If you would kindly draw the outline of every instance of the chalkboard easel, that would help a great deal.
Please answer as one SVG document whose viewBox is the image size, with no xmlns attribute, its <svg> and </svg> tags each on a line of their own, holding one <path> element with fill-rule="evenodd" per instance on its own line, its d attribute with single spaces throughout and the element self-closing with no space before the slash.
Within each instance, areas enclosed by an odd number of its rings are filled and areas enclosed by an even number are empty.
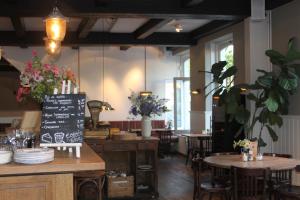
<svg viewBox="0 0 300 200">
<path fill-rule="evenodd" d="M 57 94 L 53 95 L 46 95 L 43 102 L 42 120 L 41 129 L 41 136 L 40 147 L 56 147 L 59 151 L 62 147 L 63 150 L 69 149 L 69 153 L 73 151 L 72 148 L 75 147 L 76 151 L 76 157 L 79 158 L 80 156 L 80 147 L 82 146 L 83 138 L 84 123 L 85 109 L 85 103 L 86 99 L 85 94 Z"/>
</svg>

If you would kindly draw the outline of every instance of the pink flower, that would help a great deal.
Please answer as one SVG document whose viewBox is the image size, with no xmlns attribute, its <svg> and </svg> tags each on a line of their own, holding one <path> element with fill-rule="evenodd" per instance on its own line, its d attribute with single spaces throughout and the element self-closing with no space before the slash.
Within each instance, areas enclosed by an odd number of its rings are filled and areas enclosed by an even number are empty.
<svg viewBox="0 0 300 200">
<path fill-rule="evenodd" d="M 57 78 L 59 74 L 59 68 L 57 66 L 53 66 L 52 69 L 52 71 Z"/>
<path fill-rule="evenodd" d="M 30 93 L 30 88 L 28 87 L 19 87 L 18 91 L 17 92 L 16 99 L 19 103 L 20 102 L 23 100 L 23 95 L 26 95 Z"/>
<path fill-rule="evenodd" d="M 46 71 L 50 71 L 51 70 L 51 66 L 48 64 L 44 64 L 44 68 Z"/>
<path fill-rule="evenodd" d="M 32 62 L 30 61 L 28 61 L 26 65 L 25 71 L 28 72 L 30 72 L 32 69 Z"/>
<path fill-rule="evenodd" d="M 37 53 L 36 50 L 33 50 L 32 52 L 32 56 L 35 57 L 37 57 Z"/>
</svg>

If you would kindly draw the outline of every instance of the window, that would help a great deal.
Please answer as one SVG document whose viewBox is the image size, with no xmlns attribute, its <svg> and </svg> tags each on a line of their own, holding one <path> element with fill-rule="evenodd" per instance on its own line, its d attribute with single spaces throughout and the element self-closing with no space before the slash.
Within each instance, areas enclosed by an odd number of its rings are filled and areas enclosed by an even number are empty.
<svg viewBox="0 0 300 200">
<path fill-rule="evenodd" d="M 174 100 L 174 126 L 175 130 L 189 130 L 190 128 L 190 117 L 191 103 L 190 82 L 190 58 L 187 56 L 189 55 L 185 55 L 180 57 L 181 62 L 180 63 L 181 73 L 181 77 L 175 77 L 173 82 Z"/>
<path fill-rule="evenodd" d="M 221 61 L 227 61 L 227 66 L 226 64 L 225 69 L 227 69 L 233 66 L 233 62 L 234 62 L 233 58 L 234 52 L 234 47 L 232 43 L 232 40 L 226 40 L 228 41 L 217 42 L 216 45 L 216 51 L 215 55 L 217 56 L 216 58 L 216 62 Z M 233 77 L 229 77 L 222 83 L 226 86 L 233 86 L 234 84 L 234 82 Z"/>
</svg>

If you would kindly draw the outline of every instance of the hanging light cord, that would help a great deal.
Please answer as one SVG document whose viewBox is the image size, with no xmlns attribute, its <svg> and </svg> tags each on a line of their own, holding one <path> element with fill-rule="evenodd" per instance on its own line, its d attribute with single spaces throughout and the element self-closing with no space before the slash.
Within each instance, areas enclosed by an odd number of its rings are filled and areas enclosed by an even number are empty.
<svg viewBox="0 0 300 200">
<path fill-rule="evenodd" d="M 104 97 L 105 93 L 104 88 L 105 90 L 104 84 L 105 80 L 104 82 L 104 71 L 105 73 L 104 68 L 104 42 L 102 45 L 102 85 L 103 89 L 102 87 L 103 93 L 103 103 L 105 100 L 105 95 Z M 104 33 L 104 19 L 102 19 L 102 30 Z"/>
<path fill-rule="evenodd" d="M 146 55 L 147 57 L 146 52 L 146 45 L 144 48 L 144 75 L 145 73 L 144 82 L 145 82 L 144 86 L 145 92 L 147 87 L 146 88 L 146 84 L 147 71 L 146 66 L 147 68 L 146 63 L 146 57 L 147 59 Z"/>
</svg>

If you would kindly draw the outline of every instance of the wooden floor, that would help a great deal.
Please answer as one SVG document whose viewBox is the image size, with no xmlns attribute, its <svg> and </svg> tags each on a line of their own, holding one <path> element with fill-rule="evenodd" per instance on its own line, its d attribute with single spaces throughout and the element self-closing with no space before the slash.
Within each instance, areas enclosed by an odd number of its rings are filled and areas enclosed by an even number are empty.
<svg viewBox="0 0 300 200">
<path fill-rule="evenodd" d="M 190 165 L 186 166 L 185 163 L 185 157 L 176 155 L 171 157 L 166 157 L 163 159 L 159 159 L 158 170 L 158 184 L 159 196 L 160 194 L 159 200 L 193 200 L 193 172 Z M 203 179 L 209 178 L 208 173 L 203 173 Z"/>
</svg>

